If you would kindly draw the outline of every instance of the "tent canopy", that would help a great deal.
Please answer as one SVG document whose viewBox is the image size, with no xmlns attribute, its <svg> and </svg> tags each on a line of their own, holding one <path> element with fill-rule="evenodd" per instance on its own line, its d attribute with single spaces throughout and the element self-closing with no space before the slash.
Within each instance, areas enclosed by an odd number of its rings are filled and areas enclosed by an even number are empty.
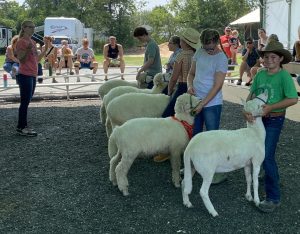
<svg viewBox="0 0 300 234">
<path fill-rule="evenodd" d="M 260 22 L 260 10 L 259 8 L 255 10 L 234 21 L 235 22 L 231 22 L 230 25 L 246 24 L 251 23 L 256 23 Z"/>
</svg>

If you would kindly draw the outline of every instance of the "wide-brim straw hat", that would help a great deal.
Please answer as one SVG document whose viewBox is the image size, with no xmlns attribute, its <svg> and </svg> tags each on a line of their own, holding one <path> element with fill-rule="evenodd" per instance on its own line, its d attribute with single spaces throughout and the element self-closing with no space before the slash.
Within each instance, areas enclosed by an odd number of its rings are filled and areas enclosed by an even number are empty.
<svg viewBox="0 0 300 234">
<path fill-rule="evenodd" d="M 277 41 L 270 41 L 264 48 L 263 50 L 259 50 L 258 52 L 261 57 L 263 57 L 266 52 L 270 52 L 274 53 L 279 54 L 284 57 L 283 62 L 282 60 L 281 64 L 285 64 L 289 63 L 292 59 L 292 55 L 291 54 L 288 50 L 284 49 L 283 44 Z"/>
<path fill-rule="evenodd" d="M 180 38 L 180 39 L 184 40 L 187 44 L 191 46 L 192 48 L 197 49 L 201 46 L 200 39 L 200 33 L 194 29 L 192 28 L 186 28 L 179 34 Z"/>
</svg>

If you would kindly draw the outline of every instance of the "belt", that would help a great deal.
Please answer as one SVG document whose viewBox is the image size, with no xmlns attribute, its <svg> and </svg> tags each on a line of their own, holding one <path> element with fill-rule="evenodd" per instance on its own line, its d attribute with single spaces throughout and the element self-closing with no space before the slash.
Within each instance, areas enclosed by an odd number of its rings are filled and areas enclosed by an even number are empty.
<svg viewBox="0 0 300 234">
<path fill-rule="evenodd" d="M 282 112 L 272 112 L 264 116 L 265 118 L 276 117 L 285 116 L 286 112 L 284 111 Z"/>
</svg>

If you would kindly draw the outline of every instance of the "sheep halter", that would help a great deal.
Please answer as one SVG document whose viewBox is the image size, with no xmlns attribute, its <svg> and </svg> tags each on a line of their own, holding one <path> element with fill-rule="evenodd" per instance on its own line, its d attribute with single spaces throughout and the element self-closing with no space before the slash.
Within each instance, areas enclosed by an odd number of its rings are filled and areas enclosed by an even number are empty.
<svg viewBox="0 0 300 234">
<path fill-rule="evenodd" d="M 171 118 L 176 121 L 180 122 L 182 124 L 186 131 L 189 138 L 190 139 L 192 138 L 193 130 L 193 125 L 191 125 L 187 122 L 182 120 L 180 120 L 174 116 L 171 117 Z"/>
</svg>

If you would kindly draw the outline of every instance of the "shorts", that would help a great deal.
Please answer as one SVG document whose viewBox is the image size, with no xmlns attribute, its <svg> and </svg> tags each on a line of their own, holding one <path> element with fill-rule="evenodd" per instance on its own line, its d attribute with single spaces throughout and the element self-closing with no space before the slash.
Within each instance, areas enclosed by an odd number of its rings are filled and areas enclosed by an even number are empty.
<svg viewBox="0 0 300 234">
<path fill-rule="evenodd" d="M 91 70 L 94 68 L 90 66 L 93 64 L 91 62 L 87 63 L 84 63 L 80 62 L 80 68 L 79 69 L 87 68 Z"/>
</svg>

